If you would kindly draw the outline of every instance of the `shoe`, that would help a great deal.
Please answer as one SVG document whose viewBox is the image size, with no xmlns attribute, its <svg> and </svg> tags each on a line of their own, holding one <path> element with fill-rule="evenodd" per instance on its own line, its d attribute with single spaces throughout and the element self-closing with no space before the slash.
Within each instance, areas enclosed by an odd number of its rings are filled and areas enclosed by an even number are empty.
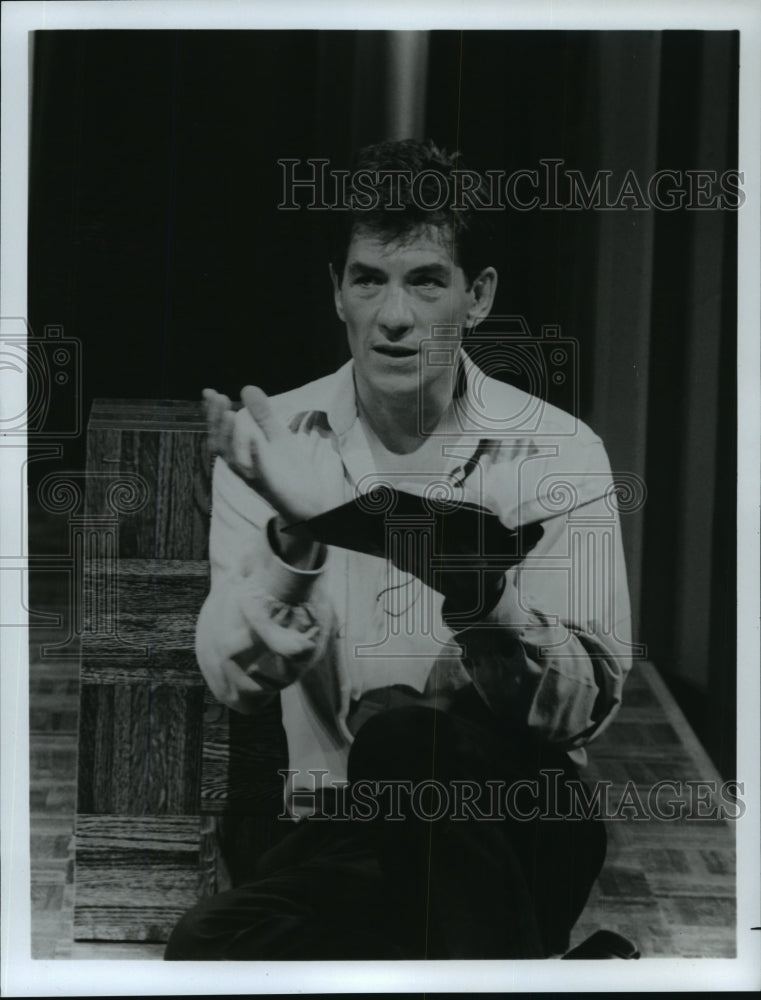
<svg viewBox="0 0 761 1000">
<path fill-rule="evenodd" d="M 640 959 L 640 952 L 634 944 L 622 936 L 614 932 L 600 929 L 583 942 L 563 955 L 563 959 Z"/>
</svg>

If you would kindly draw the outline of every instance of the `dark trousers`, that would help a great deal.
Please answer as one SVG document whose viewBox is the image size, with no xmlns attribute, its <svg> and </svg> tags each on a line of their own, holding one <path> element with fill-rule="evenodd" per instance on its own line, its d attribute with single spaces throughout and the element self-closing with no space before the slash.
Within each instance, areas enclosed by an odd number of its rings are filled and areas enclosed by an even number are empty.
<svg viewBox="0 0 761 1000">
<path fill-rule="evenodd" d="M 167 944 L 166 960 L 242 960 L 432 958 L 538 958 L 567 950 L 571 928 L 582 911 L 605 856 L 606 833 L 601 819 L 569 817 L 569 782 L 578 782 L 578 774 L 566 755 L 537 744 L 526 734 L 502 735 L 474 692 L 461 697 L 452 713 L 419 707 L 394 709 L 372 717 L 358 732 L 349 757 L 349 793 L 341 806 L 325 804 L 325 812 L 351 817 L 302 819 L 260 862 L 255 882 L 203 900 L 180 920 Z M 367 794 L 362 797 L 362 809 L 352 816 L 352 789 L 394 788 L 399 781 L 421 794 L 397 794 L 394 804 L 380 793 L 378 816 L 368 819 Z M 515 794 L 506 809 L 505 789 L 512 786 Z"/>
</svg>

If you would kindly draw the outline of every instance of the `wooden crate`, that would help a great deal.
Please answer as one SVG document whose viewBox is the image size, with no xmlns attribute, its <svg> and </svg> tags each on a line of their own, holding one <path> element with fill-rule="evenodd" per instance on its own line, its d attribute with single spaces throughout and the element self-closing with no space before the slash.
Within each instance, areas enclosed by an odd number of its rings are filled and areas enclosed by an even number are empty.
<svg viewBox="0 0 761 1000">
<path fill-rule="evenodd" d="M 76 940 L 165 941 L 178 918 L 199 898 L 250 878 L 258 855 L 282 835 L 282 787 L 276 768 L 287 766 L 287 754 L 277 698 L 256 719 L 236 715 L 217 703 L 206 687 L 194 657 L 195 622 L 208 589 L 207 551 L 210 469 L 200 403 L 97 400 L 88 426 L 87 513 L 93 524 L 114 512 L 112 488 L 120 476 L 143 485 L 144 495 L 131 511 L 120 513 L 110 558 L 106 544 L 85 553 L 81 600 L 84 627 L 81 646 L 74 934 Z"/>
<path fill-rule="evenodd" d="M 87 433 L 87 510 L 95 515 L 108 512 L 109 473 L 138 474 L 149 486 L 146 505 L 132 514 L 123 514 L 120 519 L 119 554 L 126 558 L 206 559 L 208 554 L 208 534 L 211 461 L 206 448 L 205 423 L 201 404 L 177 401 L 97 399 L 93 403 Z"/>
</svg>

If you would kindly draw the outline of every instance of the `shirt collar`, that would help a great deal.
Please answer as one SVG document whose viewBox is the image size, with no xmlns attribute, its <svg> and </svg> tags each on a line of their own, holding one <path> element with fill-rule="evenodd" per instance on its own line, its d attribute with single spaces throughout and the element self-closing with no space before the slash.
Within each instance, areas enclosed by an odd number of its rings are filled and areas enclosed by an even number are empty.
<svg viewBox="0 0 761 1000">
<path fill-rule="evenodd" d="M 340 438 L 352 427 L 358 415 L 354 377 L 354 363 L 352 358 L 335 372 L 335 382 L 333 395 L 328 404 L 326 415 L 331 430 Z"/>
<path fill-rule="evenodd" d="M 334 390 L 326 411 L 329 426 L 338 437 L 342 437 L 352 427 L 358 416 L 358 412 L 354 376 L 354 363 L 351 359 L 335 372 Z M 463 431 L 469 435 L 477 434 L 479 427 L 477 415 L 483 405 L 478 396 L 478 388 L 486 377 L 462 348 L 459 353 L 459 362 L 462 382 L 464 387 L 462 403 L 460 408 Z"/>
</svg>

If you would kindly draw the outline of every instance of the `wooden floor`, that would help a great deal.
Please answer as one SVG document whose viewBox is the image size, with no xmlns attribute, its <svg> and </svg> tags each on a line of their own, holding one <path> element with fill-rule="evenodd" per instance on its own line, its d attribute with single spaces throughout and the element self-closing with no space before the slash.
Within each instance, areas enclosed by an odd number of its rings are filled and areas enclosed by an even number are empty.
<svg viewBox="0 0 761 1000">
<path fill-rule="evenodd" d="M 735 866 L 734 829 L 732 821 L 686 817 L 679 819 L 611 820 L 607 823 L 608 849 L 606 864 L 584 912 L 574 930 L 572 943 L 578 943 L 599 927 L 615 930 L 637 943 L 644 957 L 734 957 L 736 953 L 735 928 Z M 721 780 L 657 671 L 650 663 L 636 663 L 624 693 L 624 706 L 611 728 L 589 747 L 590 762 L 585 781 L 605 779 L 613 783 L 612 802 L 619 802 L 628 782 L 634 782 L 633 796 L 647 806 L 647 793 L 658 782 L 666 779 L 680 783 L 684 793 L 686 781 L 709 781 L 721 786 Z M 669 799 L 677 798 L 668 789 L 659 797 L 664 810 Z M 698 814 L 711 813 L 711 804 L 697 807 Z"/>
<path fill-rule="evenodd" d="M 573 933 L 573 945 L 598 928 L 615 930 L 636 941 L 644 957 L 732 957 L 735 953 L 735 892 L 734 831 L 730 822 L 710 820 L 629 820 L 610 820 L 608 860 L 587 908 Z M 65 608 L 60 606 L 60 583 L 51 579 L 35 583 L 36 608 L 61 612 L 63 622 L 30 629 L 30 694 L 32 929 L 33 958 L 161 958 L 163 945 L 73 942 L 73 829 L 76 783 L 78 681 L 76 661 L 41 656 L 41 643 L 59 641 L 66 635 Z M 718 779 L 714 769 L 653 666 L 637 663 L 625 691 L 625 706 L 614 724 L 590 749 L 591 763 L 585 778 L 611 780 L 611 800 L 616 803 L 630 780 L 646 803 L 648 789 L 659 780 L 689 781 Z"/>
</svg>

